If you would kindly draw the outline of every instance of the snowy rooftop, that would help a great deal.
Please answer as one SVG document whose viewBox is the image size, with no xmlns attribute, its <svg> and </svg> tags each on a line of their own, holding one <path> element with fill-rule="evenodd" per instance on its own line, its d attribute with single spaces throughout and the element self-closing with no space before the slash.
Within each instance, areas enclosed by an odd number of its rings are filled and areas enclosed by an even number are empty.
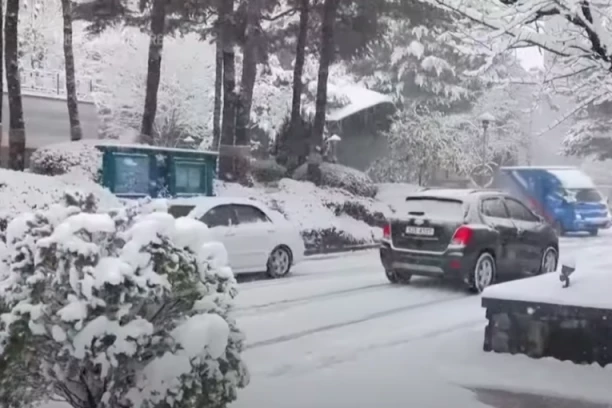
<svg viewBox="0 0 612 408">
<path fill-rule="evenodd" d="M 571 282 L 569 288 L 563 288 L 558 273 L 553 273 L 495 285 L 486 289 L 483 293 L 483 298 L 515 300 L 520 301 L 599 308 L 612 309 L 612 273 L 609 266 L 602 265 L 598 267 L 581 268 L 578 264 L 576 271 L 570 276 Z"/>
<path fill-rule="evenodd" d="M 338 92 L 346 96 L 346 98 L 350 101 L 347 105 L 332 111 L 327 115 L 327 121 L 334 122 L 342 120 L 356 113 L 378 105 L 388 103 L 392 104 L 393 100 L 390 96 L 379 93 L 360 86 L 350 85 L 339 88 Z"/>
</svg>

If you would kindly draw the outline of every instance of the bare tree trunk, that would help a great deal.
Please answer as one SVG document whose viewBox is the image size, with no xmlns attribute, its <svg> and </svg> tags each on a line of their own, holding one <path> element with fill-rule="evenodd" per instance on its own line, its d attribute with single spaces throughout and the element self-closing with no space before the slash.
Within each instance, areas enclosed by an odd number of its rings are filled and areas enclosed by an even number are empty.
<svg viewBox="0 0 612 408">
<path fill-rule="evenodd" d="M 249 0 L 247 6 L 246 39 L 243 50 L 243 63 L 240 87 L 240 93 L 237 106 L 236 129 L 236 145 L 245 146 L 249 144 L 249 128 L 253 94 L 257 72 L 258 57 L 257 52 L 258 42 L 261 37 L 260 26 L 259 28 L 260 21 L 261 7 L 260 0 Z"/>
<path fill-rule="evenodd" d="M 19 11 L 19 0 L 7 0 L 4 37 L 5 41 L 5 58 L 9 108 L 9 167 L 14 170 L 24 170 L 25 166 L 25 155 L 26 137 L 21 92 L 18 55 L 18 33 Z"/>
<path fill-rule="evenodd" d="M 221 146 L 231 146 L 235 145 L 236 114 L 237 96 L 235 92 L 235 72 L 234 31 L 234 0 L 222 0 L 220 8 L 220 16 L 222 16 L 222 27 L 221 27 L 223 51 L 223 106 L 221 130 Z M 220 151 L 219 162 L 219 176 L 222 180 L 231 181 L 235 180 L 235 176 L 233 166 L 233 156 Z"/>
<path fill-rule="evenodd" d="M 333 60 L 335 43 L 334 36 L 334 24 L 339 0 L 325 0 L 323 8 L 323 14 L 321 44 L 316 101 L 316 109 L 310 147 L 312 158 L 309 163 L 309 178 L 316 183 L 320 177 L 320 170 L 318 166 L 321 147 L 323 143 L 323 136 L 326 119 L 327 97 L 327 85 L 329 73 L 329 67 Z"/>
<path fill-rule="evenodd" d="M 289 170 L 298 166 L 300 161 L 299 156 L 305 157 L 308 153 L 308 144 L 307 135 L 302 128 L 301 105 L 301 99 L 303 91 L 303 72 L 305 61 L 305 54 L 307 41 L 308 27 L 310 8 L 310 0 L 300 0 L 300 12 L 299 29 L 296 44 L 296 53 L 293 76 L 292 99 L 292 105 L 290 121 L 290 130 L 285 140 L 281 141 L 281 155 L 286 155 L 286 165 Z"/>
<path fill-rule="evenodd" d="M 153 4 L 151 14 L 151 29 L 148 60 L 148 64 L 145 101 L 141 129 L 141 142 L 148 144 L 153 144 L 153 132 L 157 108 L 157 101 L 159 85 L 161 76 L 161 69 L 166 13 L 166 5 L 168 0 L 153 0 Z"/>
<path fill-rule="evenodd" d="M 221 15 L 217 22 L 216 45 L 215 74 L 215 92 L 214 99 L 213 122 L 213 136 L 212 149 L 218 151 L 221 138 L 221 115 L 222 109 L 223 75 L 223 46 L 221 36 Z"/>
<path fill-rule="evenodd" d="M 70 133 L 71 141 L 78 141 L 82 139 L 82 130 L 80 125 L 77 94 L 76 87 L 76 78 L 72 36 L 72 7 L 71 0 L 62 0 L 63 24 L 65 69 L 65 74 L 67 97 L 67 104 L 70 126 Z"/>
</svg>

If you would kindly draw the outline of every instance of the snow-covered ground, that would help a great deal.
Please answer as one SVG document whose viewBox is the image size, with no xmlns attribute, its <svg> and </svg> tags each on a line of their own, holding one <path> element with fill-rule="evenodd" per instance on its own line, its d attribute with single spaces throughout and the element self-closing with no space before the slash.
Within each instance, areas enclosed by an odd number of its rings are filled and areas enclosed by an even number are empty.
<svg viewBox="0 0 612 408">
<path fill-rule="evenodd" d="M 577 399 L 606 404 L 612 403 L 612 369 L 603 369 L 597 366 L 580 366 L 551 359 L 534 360 L 523 356 L 498 355 L 482 351 L 485 320 L 479 297 L 466 294 L 462 289 L 428 279 L 415 279 L 410 285 L 397 287 L 387 284 L 375 250 L 304 263 L 297 268 L 293 277 L 283 280 L 242 283 L 236 311 L 239 327 L 246 331 L 248 341 L 245 357 L 252 373 L 252 381 L 231 408 L 265 407 L 270 408 L 346 408 L 382 406 L 389 408 L 412 406 L 422 408 L 476 408 L 489 406 L 479 402 L 471 388 L 482 387 Z M 603 258 L 612 261 L 608 254 L 612 243 L 612 232 L 605 231 L 600 237 L 562 238 L 561 259 L 574 258 L 581 269 L 588 269 L 590 264 L 601 267 Z"/>
</svg>

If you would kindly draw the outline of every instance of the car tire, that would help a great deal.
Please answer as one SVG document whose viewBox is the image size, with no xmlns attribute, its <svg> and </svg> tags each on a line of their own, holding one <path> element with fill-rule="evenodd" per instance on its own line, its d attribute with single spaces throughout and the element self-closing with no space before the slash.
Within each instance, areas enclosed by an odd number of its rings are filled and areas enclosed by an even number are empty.
<svg viewBox="0 0 612 408">
<path fill-rule="evenodd" d="M 588 232 L 590 236 L 597 236 L 598 234 L 598 229 L 591 229 L 593 230 L 589 230 Z"/>
<path fill-rule="evenodd" d="M 557 249 L 552 246 L 547 246 L 542 253 L 540 265 L 539 274 L 551 273 L 556 271 L 558 264 L 558 253 Z"/>
<path fill-rule="evenodd" d="M 496 278 L 496 261 L 493 255 L 488 252 L 482 252 L 478 257 L 468 278 L 468 289 L 473 293 L 482 293 L 483 290 L 494 283 Z"/>
<path fill-rule="evenodd" d="M 277 246 L 270 254 L 267 263 L 267 272 L 268 276 L 275 279 L 284 277 L 288 275 L 290 271 L 292 263 L 292 254 L 288 247 L 282 246 Z"/>
<path fill-rule="evenodd" d="M 385 269 L 385 274 L 390 283 L 395 284 L 404 284 L 408 283 L 411 279 L 412 275 L 410 274 L 398 274 L 396 270 L 390 269 Z"/>
</svg>

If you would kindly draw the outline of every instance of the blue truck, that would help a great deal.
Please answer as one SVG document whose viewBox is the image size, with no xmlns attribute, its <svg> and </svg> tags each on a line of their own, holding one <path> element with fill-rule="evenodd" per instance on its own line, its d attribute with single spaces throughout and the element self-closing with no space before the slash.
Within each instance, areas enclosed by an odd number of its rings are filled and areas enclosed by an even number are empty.
<svg viewBox="0 0 612 408">
<path fill-rule="evenodd" d="M 535 212 L 554 226 L 559 236 L 572 232 L 587 232 L 592 236 L 597 235 L 599 230 L 610 228 L 612 221 L 608 206 L 607 200 L 596 187 L 591 178 L 578 168 L 566 166 L 531 167 L 500 167 L 496 173 L 493 183 L 493 187 L 504 190 L 520 199 Z"/>
</svg>

